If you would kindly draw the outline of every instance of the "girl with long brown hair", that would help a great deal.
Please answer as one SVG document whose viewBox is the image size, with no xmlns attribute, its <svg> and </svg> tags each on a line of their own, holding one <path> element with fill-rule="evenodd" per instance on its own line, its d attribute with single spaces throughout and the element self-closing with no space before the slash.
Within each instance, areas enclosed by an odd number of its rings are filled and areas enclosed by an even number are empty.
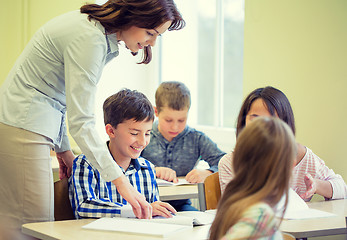
<svg viewBox="0 0 347 240">
<path fill-rule="evenodd" d="M 281 234 L 278 230 L 279 224 L 276 219 L 274 209 L 276 205 L 284 195 L 287 197 L 290 179 L 293 163 L 296 153 L 296 146 L 294 136 L 289 126 L 280 119 L 271 117 L 260 117 L 248 125 L 239 135 L 234 152 L 234 158 L 233 165 L 235 176 L 227 186 L 218 205 L 216 216 L 210 230 L 210 240 L 225 239 L 281 239 Z"/>
</svg>

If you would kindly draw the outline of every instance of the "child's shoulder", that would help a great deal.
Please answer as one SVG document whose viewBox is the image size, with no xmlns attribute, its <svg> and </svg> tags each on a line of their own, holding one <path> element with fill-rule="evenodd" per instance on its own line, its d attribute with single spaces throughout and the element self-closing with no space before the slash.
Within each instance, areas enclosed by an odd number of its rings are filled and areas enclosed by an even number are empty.
<svg viewBox="0 0 347 240">
<path fill-rule="evenodd" d="M 273 216 L 274 218 L 275 214 L 274 211 L 271 206 L 264 202 L 259 202 L 257 203 L 256 203 L 247 208 L 244 213 L 244 217 L 266 218 L 268 218 L 264 216 Z"/>
<path fill-rule="evenodd" d="M 206 133 L 205 133 L 202 131 L 193 127 L 191 127 L 187 125 L 186 126 L 186 127 L 184 131 L 185 131 L 186 135 L 192 135 L 198 137 L 203 136 L 207 136 Z"/>
<path fill-rule="evenodd" d="M 84 154 L 81 154 L 77 156 L 74 160 L 74 164 L 77 165 L 84 165 L 89 166 L 94 169 L 92 166 L 89 162 L 87 158 Z"/>
</svg>

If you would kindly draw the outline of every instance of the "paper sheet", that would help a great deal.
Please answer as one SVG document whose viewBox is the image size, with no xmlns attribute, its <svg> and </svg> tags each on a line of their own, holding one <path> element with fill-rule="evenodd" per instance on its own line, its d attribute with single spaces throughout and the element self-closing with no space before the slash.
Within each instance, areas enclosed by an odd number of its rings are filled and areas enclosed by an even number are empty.
<svg viewBox="0 0 347 240">
<path fill-rule="evenodd" d="M 306 219 L 313 218 L 330 217 L 335 216 L 337 215 L 331 213 L 309 208 L 305 201 L 293 190 L 291 188 L 289 191 L 288 202 L 286 210 L 284 215 L 284 219 Z M 277 205 L 277 210 L 276 212 L 277 216 L 281 217 L 282 215 L 285 200 L 284 196 Z"/>
<path fill-rule="evenodd" d="M 157 178 L 156 181 L 157 181 L 157 185 L 160 186 L 175 186 L 182 185 L 193 184 L 189 182 L 184 179 L 180 178 L 179 178 L 177 183 L 170 182 L 162 179 Z"/>
<path fill-rule="evenodd" d="M 137 219 L 117 218 L 101 218 L 81 227 L 84 229 L 88 229 L 108 231 L 124 232 L 127 233 L 135 234 L 159 236 L 164 237 L 179 231 L 187 230 L 192 228 L 192 226 L 185 225 L 171 224 L 142 221 Z"/>
</svg>

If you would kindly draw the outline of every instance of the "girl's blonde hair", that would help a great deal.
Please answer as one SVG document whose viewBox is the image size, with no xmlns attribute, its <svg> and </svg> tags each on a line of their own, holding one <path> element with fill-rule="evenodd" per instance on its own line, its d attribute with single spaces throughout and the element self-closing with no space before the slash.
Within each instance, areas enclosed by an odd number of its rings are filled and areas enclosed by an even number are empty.
<svg viewBox="0 0 347 240">
<path fill-rule="evenodd" d="M 249 207 L 259 202 L 264 202 L 273 207 L 278 203 L 284 194 L 286 195 L 285 207 L 287 203 L 289 182 L 296 153 L 296 148 L 295 139 L 292 131 L 288 125 L 278 118 L 270 117 L 259 117 L 242 130 L 238 137 L 234 152 L 233 166 L 235 174 L 234 178 L 227 186 L 218 206 L 216 217 L 210 229 L 210 239 L 219 239 L 226 234 L 229 228 L 238 222 L 245 210 Z"/>
</svg>

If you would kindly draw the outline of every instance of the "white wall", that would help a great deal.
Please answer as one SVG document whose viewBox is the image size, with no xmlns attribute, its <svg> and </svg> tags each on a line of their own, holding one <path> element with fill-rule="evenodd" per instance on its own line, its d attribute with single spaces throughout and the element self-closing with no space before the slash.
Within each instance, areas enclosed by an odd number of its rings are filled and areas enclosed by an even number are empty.
<svg viewBox="0 0 347 240">
<path fill-rule="evenodd" d="M 130 51 L 123 46 L 120 46 L 120 55 L 106 65 L 98 85 L 95 108 L 96 120 L 96 127 L 102 139 L 108 139 L 104 129 L 102 105 L 106 98 L 124 88 L 128 88 L 132 90 L 137 90 L 145 94 L 154 106 L 154 97 L 155 91 L 159 83 L 158 68 L 158 58 L 157 49 L 153 48 L 153 60 L 148 64 L 137 64 L 141 59 L 141 54 L 135 57 L 131 55 Z"/>
</svg>

